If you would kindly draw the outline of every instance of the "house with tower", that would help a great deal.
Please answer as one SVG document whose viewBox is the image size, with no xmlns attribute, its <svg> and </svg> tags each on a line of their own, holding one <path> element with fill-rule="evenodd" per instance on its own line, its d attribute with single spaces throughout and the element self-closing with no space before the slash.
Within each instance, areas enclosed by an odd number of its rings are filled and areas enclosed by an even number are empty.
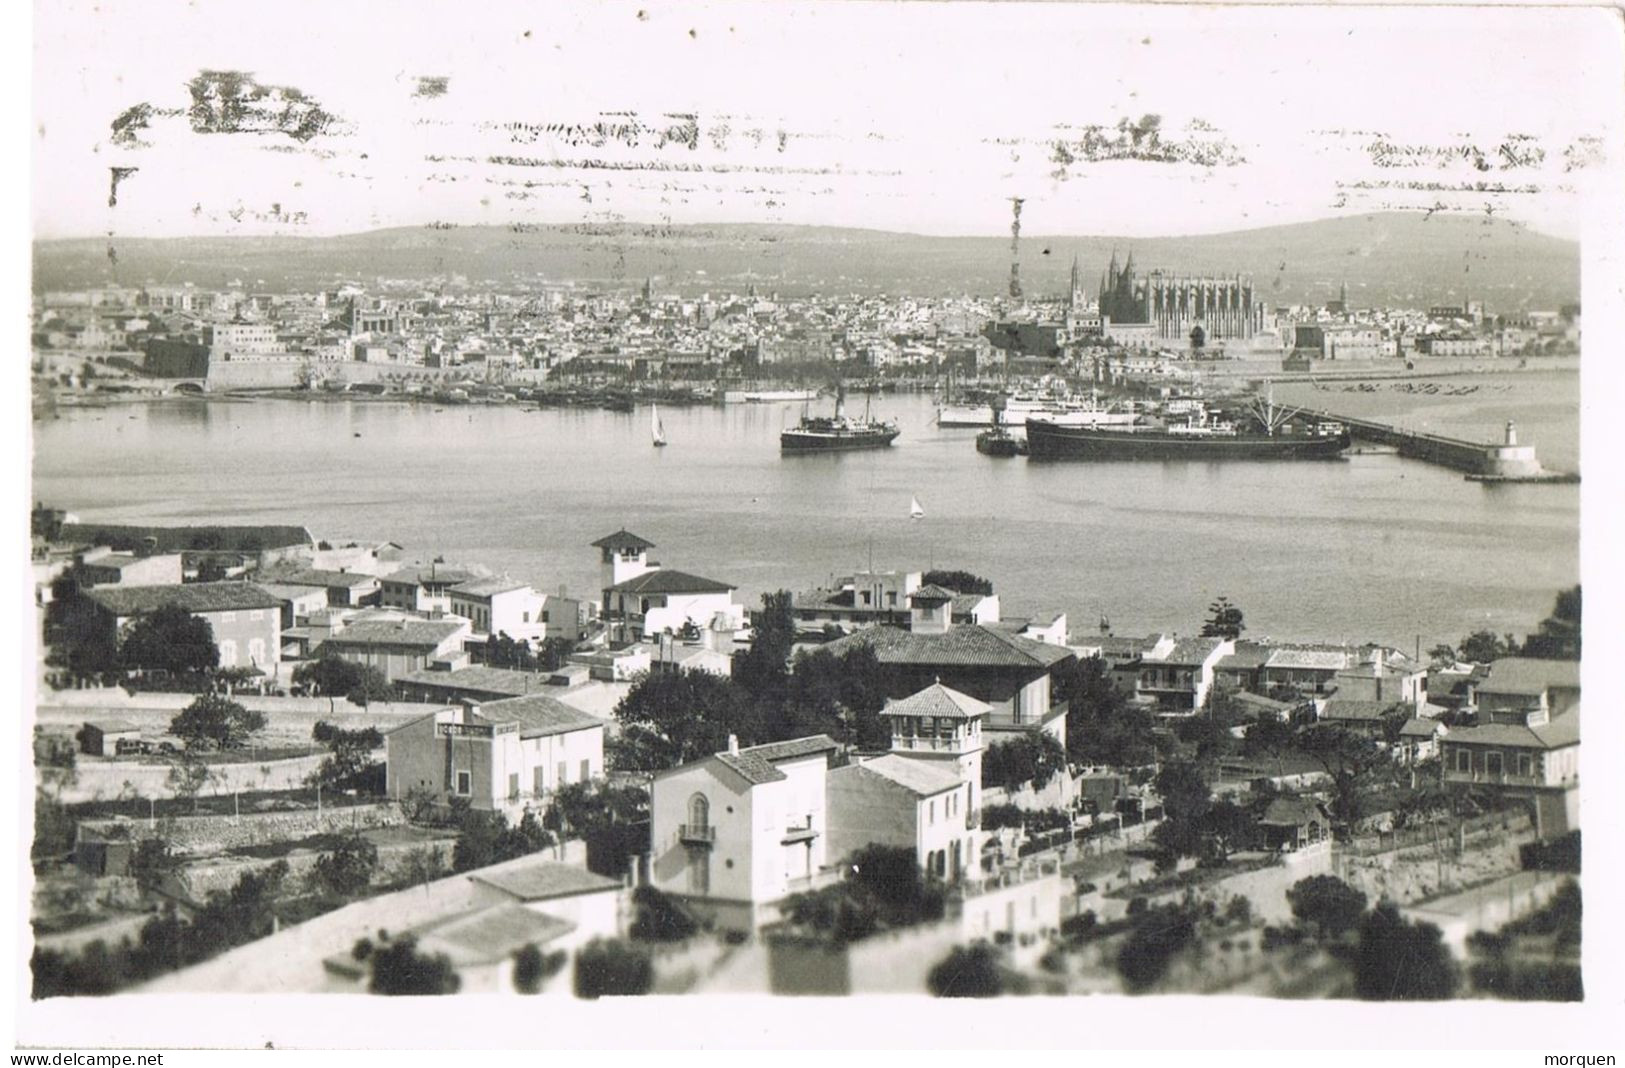
<svg viewBox="0 0 1625 1068">
<path fill-rule="evenodd" d="M 902 699 L 938 683 L 990 706 L 981 719 L 981 730 L 989 736 L 988 745 L 1009 739 L 1022 732 L 1045 731 L 1064 744 L 1066 703 L 1053 698 L 1052 677 L 1077 657 L 1068 647 L 1021 636 L 1000 625 L 955 622 L 953 608 L 955 594 L 938 586 L 926 584 L 909 595 L 910 616 L 908 629 L 887 624 L 868 627 L 827 645 L 825 650 L 836 657 L 856 648 L 871 648 L 882 669 L 882 685 L 888 698 Z"/>
<path fill-rule="evenodd" d="M 664 634 L 716 628 L 719 614 L 733 630 L 744 626 L 744 608 L 735 601 L 736 586 L 663 567 L 647 556 L 655 544 L 624 529 L 591 543 L 600 551 L 604 618 L 610 642 L 620 645 Z"/>
<path fill-rule="evenodd" d="M 978 872 L 983 719 L 991 706 L 936 682 L 910 697 L 888 702 L 881 713 L 891 728 L 890 752 L 831 770 L 829 774 L 829 855 L 837 864 L 865 845 L 880 844 L 912 848 L 927 875 L 952 882 Z"/>
</svg>

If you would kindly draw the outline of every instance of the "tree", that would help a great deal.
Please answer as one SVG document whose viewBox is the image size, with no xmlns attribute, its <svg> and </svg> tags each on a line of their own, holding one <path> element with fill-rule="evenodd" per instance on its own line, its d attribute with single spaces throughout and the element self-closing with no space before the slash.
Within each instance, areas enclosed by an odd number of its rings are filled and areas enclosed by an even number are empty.
<svg viewBox="0 0 1625 1068">
<path fill-rule="evenodd" d="M 144 838 L 139 841 L 129 864 L 129 873 L 143 889 L 152 889 L 158 886 L 166 876 L 181 867 L 182 859 L 171 851 L 167 842 L 159 838 Z"/>
<path fill-rule="evenodd" d="M 1179 857 L 1200 856 L 1209 838 L 1208 814 L 1212 806 L 1211 789 L 1197 766 L 1191 762 L 1180 761 L 1166 764 L 1155 778 L 1153 786 L 1162 799 L 1164 818 L 1153 832 L 1153 839 L 1161 856 L 1159 863 L 1168 866 Z"/>
<path fill-rule="evenodd" d="M 163 671 L 178 677 L 196 677 L 211 671 L 218 666 L 219 657 L 210 623 L 177 605 L 166 605 L 136 620 L 130 627 L 120 646 L 120 660 L 127 669 L 145 672 Z"/>
<path fill-rule="evenodd" d="M 1204 621 L 1200 634 L 1204 637 L 1218 637 L 1232 640 L 1238 638 L 1245 629 L 1242 609 L 1232 604 L 1225 596 L 1219 596 L 1209 607 L 1209 617 Z"/>
<path fill-rule="evenodd" d="M 860 645 L 838 656 L 822 650 L 797 654 L 789 682 L 788 698 L 780 716 L 764 713 L 764 730 L 773 741 L 823 732 L 844 743 L 868 749 L 886 748 L 890 741 L 890 728 L 879 714 L 885 704 L 884 673 L 872 648 Z"/>
<path fill-rule="evenodd" d="M 554 793 L 542 821 L 543 827 L 564 837 L 581 838 L 615 826 L 647 820 L 649 816 L 649 792 L 638 785 L 615 786 L 605 781 L 569 783 L 558 788 Z"/>
<path fill-rule="evenodd" d="M 556 671 L 562 668 L 575 648 L 575 642 L 561 637 L 550 637 L 543 640 L 538 657 L 538 667 L 544 671 Z"/>
<path fill-rule="evenodd" d="M 197 799 L 202 789 L 213 777 L 209 767 L 195 752 L 188 748 L 177 754 L 171 763 L 165 779 L 175 797 L 190 800 L 193 813 L 197 812 Z"/>
<path fill-rule="evenodd" d="M 1364 914 L 1367 900 L 1365 894 L 1337 878 L 1329 875 L 1317 875 L 1299 881 L 1287 890 L 1287 899 L 1294 917 L 1300 926 L 1311 928 L 1321 942 L 1335 941 L 1358 926 Z"/>
<path fill-rule="evenodd" d="M 1391 763 L 1388 756 L 1369 739 L 1358 733 L 1333 724 L 1320 724 L 1304 730 L 1299 736 L 1301 748 L 1318 762 L 1332 779 L 1333 793 L 1331 808 L 1334 819 L 1345 828 L 1357 822 L 1364 813 L 1364 796 L 1376 783 L 1378 771 Z"/>
<path fill-rule="evenodd" d="M 1043 789 L 1057 773 L 1066 769 L 1066 753 L 1062 744 L 1046 731 L 1036 731 L 1024 734 L 1011 741 L 990 746 L 984 751 L 982 766 L 982 786 L 987 787 L 1001 787 L 1010 791 L 1030 782 L 1035 790 Z"/>
<path fill-rule="evenodd" d="M 697 932 L 698 924 L 669 896 L 649 885 L 637 887 L 633 894 L 635 918 L 629 930 L 630 936 L 636 940 L 648 942 L 676 942 L 685 940 Z"/>
<path fill-rule="evenodd" d="M 989 580 L 963 570 L 932 569 L 923 575 L 921 581 L 923 585 L 936 585 L 960 594 L 973 594 L 985 596 L 992 596 L 993 586 Z"/>
<path fill-rule="evenodd" d="M 939 997 L 993 997 L 1004 993 L 1005 987 L 994 948 L 985 943 L 978 943 L 969 947 L 955 947 L 946 958 L 933 967 L 927 978 L 928 988 L 933 995 Z"/>
<path fill-rule="evenodd" d="M 380 765 L 373 756 L 384 744 L 381 734 L 374 726 L 351 730 L 336 727 L 324 721 L 318 721 L 313 728 L 312 737 L 315 742 L 327 745 L 331 751 L 314 775 L 323 785 L 338 786 L 357 782 Z"/>
<path fill-rule="evenodd" d="M 1153 986 L 1165 975 L 1174 956 L 1194 942 L 1196 937 L 1196 913 L 1186 902 L 1154 909 L 1144 909 L 1136 915 L 1133 931 L 1121 946 L 1116 961 L 1118 972 L 1130 993 L 1143 993 Z"/>
<path fill-rule="evenodd" d="M 782 707 L 788 683 L 789 670 L 788 663 L 795 638 L 795 624 L 790 591 L 762 594 L 762 609 L 754 615 L 754 634 L 750 647 L 733 657 L 732 677 L 753 700 L 774 707 Z"/>
<path fill-rule="evenodd" d="M 1459 647 L 1461 659 L 1471 663 L 1482 664 L 1517 654 L 1518 646 L 1512 635 L 1499 636 L 1487 629 L 1480 629 L 1463 639 Z"/>
<path fill-rule="evenodd" d="M 648 993 L 653 983 L 653 971 L 651 959 L 645 950 L 618 939 L 595 938 L 576 952 L 574 988 L 577 997 L 593 999 L 605 996 L 636 996 Z"/>
<path fill-rule="evenodd" d="M 493 667 L 525 671 L 534 671 L 537 666 L 537 659 L 528 642 L 513 639 L 504 632 L 500 632 L 485 643 L 484 654 L 486 663 Z"/>
<path fill-rule="evenodd" d="M 347 898 L 359 896 L 369 887 L 378 864 L 378 851 L 373 843 L 358 833 L 342 836 L 331 850 L 317 857 L 312 874 L 314 883 L 324 891 L 334 897 Z"/>
<path fill-rule="evenodd" d="M 1227 860 L 1232 852 L 1245 848 L 1254 840 L 1256 824 L 1251 814 L 1244 808 L 1228 800 L 1215 801 L 1203 817 L 1203 833 L 1216 858 L 1221 862 Z"/>
<path fill-rule="evenodd" d="M 728 679 L 701 670 L 642 673 L 614 711 L 623 731 L 613 751 L 616 766 L 624 770 L 656 771 L 676 766 L 727 749 L 729 734 L 736 736 L 742 746 L 759 742 L 757 721 L 741 690 Z"/>
<path fill-rule="evenodd" d="M 418 953 L 416 939 L 408 934 L 393 941 L 380 931 L 381 945 L 368 953 L 372 963 L 372 973 L 369 989 L 371 993 L 390 996 L 445 995 L 456 993 L 462 984 L 448 957 L 443 954 L 430 955 Z"/>
<path fill-rule="evenodd" d="M 1581 587 L 1577 585 L 1559 593 L 1549 616 L 1540 623 L 1537 632 L 1527 637 L 1521 651 L 1521 656 L 1549 659 L 1579 660 L 1581 656 Z"/>
<path fill-rule="evenodd" d="M 566 952 L 561 950 L 546 954 L 533 942 L 515 951 L 514 958 L 513 979 L 516 991 L 526 994 L 538 994 L 545 980 L 557 974 L 569 960 Z"/>
<path fill-rule="evenodd" d="M 347 700 L 364 708 L 374 701 L 388 702 L 394 698 L 393 688 L 380 669 L 364 665 L 360 670 L 359 677 L 347 694 Z"/>
<path fill-rule="evenodd" d="M 328 696 L 332 713 L 334 696 L 349 693 L 361 680 L 360 666 L 335 654 L 325 652 L 319 659 L 302 664 L 293 672 L 292 681 L 295 685 L 311 688 L 315 694 Z"/>
<path fill-rule="evenodd" d="M 236 702 L 216 694 L 202 694 L 170 721 L 169 733 L 183 741 L 189 749 L 231 749 L 243 747 L 254 733 L 264 728 L 266 720 L 263 713 L 251 710 Z"/>
<path fill-rule="evenodd" d="M 1129 704 L 1111 680 L 1108 666 L 1099 655 L 1073 660 L 1062 667 L 1054 678 L 1055 699 L 1067 702 L 1067 750 L 1069 758 L 1083 764 L 1121 767 L 1150 763 L 1155 759 L 1154 718 L 1144 707 Z"/>
<path fill-rule="evenodd" d="M 1369 912 L 1360 925 L 1359 942 L 1354 954 L 1355 993 L 1361 999 L 1414 1001 L 1443 1000 L 1453 996 L 1460 982 L 1459 970 L 1437 927 L 1431 924 L 1407 922 L 1393 905 L 1385 903 Z"/>
<path fill-rule="evenodd" d="M 555 837 L 542 826 L 533 812 L 527 810 L 516 825 L 510 826 L 501 812 L 469 810 L 461 814 L 458 836 L 453 851 L 453 869 L 457 872 L 467 871 L 538 852 L 555 844 Z"/>
</svg>

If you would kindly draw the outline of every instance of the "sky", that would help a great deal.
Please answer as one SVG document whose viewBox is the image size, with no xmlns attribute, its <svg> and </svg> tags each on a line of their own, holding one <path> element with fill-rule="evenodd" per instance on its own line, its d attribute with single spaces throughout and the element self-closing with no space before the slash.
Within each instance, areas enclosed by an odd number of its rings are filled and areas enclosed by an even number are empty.
<svg viewBox="0 0 1625 1068">
<path fill-rule="evenodd" d="M 1027 234 L 1169 235 L 1216 232 L 1382 210 L 1487 212 L 1577 238 L 1586 197 L 1619 167 L 1602 146 L 1615 143 L 1620 62 L 1617 21 L 1588 9 L 1282 8 L 940 3 L 704 4 L 314 3 L 304 0 L 252 6 L 218 0 L 38 3 L 34 13 L 34 222 L 36 237 L 343 233 L 389 226 L 643 222 L 816 224 L 969 236 L 1009 233 L 1016 198 Z M 233 87 L 204 72 L 246 72 Z M 110 206 L 113 167 L 124 171 Z"/>
</svg>

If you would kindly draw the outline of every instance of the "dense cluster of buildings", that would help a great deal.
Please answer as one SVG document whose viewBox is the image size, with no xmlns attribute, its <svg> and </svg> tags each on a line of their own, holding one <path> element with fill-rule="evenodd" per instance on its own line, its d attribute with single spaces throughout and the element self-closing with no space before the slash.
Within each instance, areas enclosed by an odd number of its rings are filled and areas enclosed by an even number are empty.
<svg viewBox="0 0 1625 1068">
<path fill-rule="evenodd" d="M 1340 725 L 1404 768 L 1437 759 L 1444 785 L 1487 790 L 1528 811 L 1537 838 L 1551 838 L 1578 827 L 1579 665 L 1524 658 L 1444 668 L 1383 646 L 1278 642 L 1218 636 L 1071 634 L 1065 616 L 1006 618 L 995 593 L 960 593 L 926 581 L 920 572 L 866 570 L 790 599 L 799 641 L 836 655 L 873 654 L 887 743 L 866 749 L 819 734 L 724 749 L 650 776 L 647 842 L 623 872 L 591 873 L 539 856 L 431 884 L 416 898 L 374 897 L 316 921 L 292 956 L 303 970 L 288 989 L 354 989 L 366 971 L 343 951 L 371 925 L 410 932 L 464 967 L 479 989 L 509 984 L 518 947 L 577 948 L 586 937 L 625 933 L 631 885 L 653 885 L 720 930 L 751 935 L 782 922 L 793 895 L 840 883 L 856 851 L 880 845 L 912 854 L 923 876 L 951 889 L 947 913 L 918 938 L 986 939 L 1039 948 L 1077 908 L 1075 883 L 983 816 L 989 805 L 1063 811 L 1081 835 L 1157 805 L 1142 769 L 1069 767 L 1044 784 L 989 785 L 982 771 L 992 749 L 1022 740 L 1066 746 L 1070 713 L 1063 676 L 1096 657 L 1109 684 L 1167 728 L 1201 715 Z M 223 665 L 284 684 L 297 664 L 332 655 L 378 671 L 400 699 L 430 706 L 385 731 L 385 791 L 392 800 L 461 804 L 509 816 L 545 809 L 564 786 L 606 781 L 615 705 L 642 672 L 684 670 L 729 674 L 750 622 L 732 584 L 665 568 L 649 558 L 653 542 L 624 529 L 594 541 L 602 570 L 600 600 L 554 597 L 467 567 L 409 560 L 395 543 L 328 546 L 299 528 L 196 528 L 188 532 L 82 524 L 64 518 L 54 539 L 36 539 L 35 564 L 41 597 L 70 575 L 94 627 L 113 637 L 161 606 L 176 606 L 211 625 Z M 1257 816 L 1259 840 L 1284 857 L 1325 849 L 1331 826 L 1325 777 L 1299 769 L 1278 779 L 1282 794 Z M 486 652 L 498 634 L 538 652 L 548 639 L 564 639 L 569 653 L 549 670 L 492 665 Z M 87 756 L 116 759 L 140 742 L 140 728 L 107 719 L 80 736 Z M 202 566 L 225 574 L 193 582 Z M 1243 776 L 1271 776 L 1248 761 Z"/>
<path fill-rule="evenodd" d="M 1120 266 L 1115 253 L 1092 294 L 1075 260 L 1069 290 L 1059 299 L 782 296 L 776 293 L 661 294 L 648 282 L 640 290 L 598 291 L 566 284 L 518 285 L 504 292 L 388 280 L 295 294 L 156 285 L 44 292 L 34 301 L 34 348 L 119 359 L 141 373 L 165 379 L 194 379 L 218 388 L 290 388 L 304 385 L 382 383 L 405 391 L 439 381 L 534 384 L 560 378 L 704 383 L 795 374 L 836 361 L 854 361 L 884 373 L 976 374 L 1064 372 L 1111 380 L 1169 373 L 1192 358 L 1264 360 L 1290 371 L 1333 362 L 1552 355 L 1577 353 L 1579 305 L 1546 312 L 1492 313 L 1480 299 L 1422 309 L 1356 308 L 1346 288 L 1320 306 L 1271 304 L 1249 275 L 1191 275 L 1163 267 L 1142 272 L 1131 252 Z"/>
</svg>

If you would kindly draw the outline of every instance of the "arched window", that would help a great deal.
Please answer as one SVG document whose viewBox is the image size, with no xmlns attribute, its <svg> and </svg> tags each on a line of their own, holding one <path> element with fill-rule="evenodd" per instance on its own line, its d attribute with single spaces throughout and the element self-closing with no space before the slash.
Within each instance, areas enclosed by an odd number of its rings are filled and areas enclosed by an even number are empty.
<svg viewBox="0 0 1625 1068">
<path fill-rule="evenodd" d="M 709 805 L 705 795 L 697 793 L 691 797 L 688 808 L 690 826 L 696 828 L 706 828 L 709 824 Z"/>
</svg>

